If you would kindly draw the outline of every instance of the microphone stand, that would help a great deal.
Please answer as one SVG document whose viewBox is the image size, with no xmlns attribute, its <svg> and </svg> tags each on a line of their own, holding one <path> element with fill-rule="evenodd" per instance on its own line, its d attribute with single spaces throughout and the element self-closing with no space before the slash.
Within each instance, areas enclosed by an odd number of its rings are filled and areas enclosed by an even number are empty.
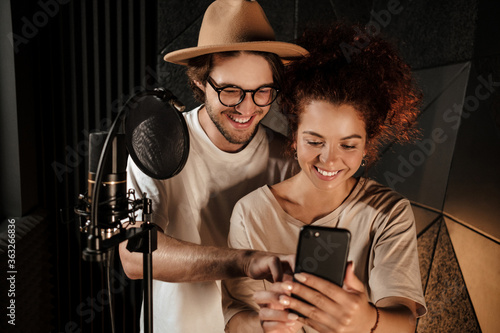
<svg viewBox="0 0 500 333">
<path fill-rule="evenodd" d="M 152 278 L 152 253 L 157 249 L 157 228 L 151 221 L 152 206 L 151 199 L 146 198 L 145 192 L 142 199 L 135 200 L 133 210 L 143 208 L 143 223 L 140 228 L 131 228 L 123 230 L 110 238 L 103 240 L 101 236 L 101 232 L 98 221 L 99 191 L 103 175 L 103 167 L 110 149 L 110 144 L 116 135 L 119 127 L 118 124 L 125 115 L 125 108 L 122 108 L 111 126 L 103 147 L 98 164 L 96 173 L 95 184 L 92 190 L 89 232 L 87 239 L 87 246 L 82 252 L 82 256 L 84 260 L 93 261 L 103 261 L 107 250 L 128 239 L 127 249 L 132 252 L 143 252 L 143 272 L 144 314 L 144 332 L 153 333 L 153 317 Z M 76 212 L 81 215 L 81 210 Z"/>
</svg>

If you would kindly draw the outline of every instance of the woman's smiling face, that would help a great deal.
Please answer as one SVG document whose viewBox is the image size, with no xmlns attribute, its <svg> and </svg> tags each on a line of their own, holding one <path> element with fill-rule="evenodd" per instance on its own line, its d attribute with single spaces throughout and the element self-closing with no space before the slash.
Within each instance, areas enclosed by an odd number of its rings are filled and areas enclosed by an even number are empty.
<svg viewBox="0 0 500 333">
<path fill-rule="evenodd" d="M 366 137 L 365 123 L 355 108 L 347 104 L 335 105 L 328 102 L 315 100 L 305 105 L 304 110 L 301 114 L 296 135 L 295 147 L 297 151 L 297 158 L 302 171 L 316 188 L 323 190 L 331 190 L 345 184 L 356 172 L 360 166 L 365 153 Z"/>
</svg>

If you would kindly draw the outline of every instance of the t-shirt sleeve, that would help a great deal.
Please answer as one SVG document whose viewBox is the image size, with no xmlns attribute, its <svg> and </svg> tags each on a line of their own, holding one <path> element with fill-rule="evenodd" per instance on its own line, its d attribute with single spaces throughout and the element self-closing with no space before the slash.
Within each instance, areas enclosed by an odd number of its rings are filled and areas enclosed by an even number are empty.
<svg viewBox="0 0 500 333">
<path fill-rule="evenodd" d="M 238 313 L 244 311 L 259 311 L 259 306 L 254 302 L 253 297 L 255 291 L 265 289 L 264 280 L 255 280 L 245 277 L 225 280 L 222 281 L 222 303 L 225 325 L 229 322 L 232 317 Z M 232 214 L 228 241 L 229 248 L 248 249 L 252 249 L 253 247 L 249 238 L 248 233 L 245 227 L 245 220 L 242 206 L 239 201 L 235 207 Z"/>
<path fill-rule="evenodd" d="M 402 199 L 384 216 L 383 221 L 378 227 L 376 231 L 373 246 L 369 277 L 370 296 L 371 300 L 375 303 L 382 298 L 394 296 L 404 297 L 414 301 L 417 305 L 417 313 L 419 317 L 423 315 L 427 312 L 423 295 L 417 248 L 416 231 L 414 217 L 410 204 L 407 199 Z"/>
</svg>

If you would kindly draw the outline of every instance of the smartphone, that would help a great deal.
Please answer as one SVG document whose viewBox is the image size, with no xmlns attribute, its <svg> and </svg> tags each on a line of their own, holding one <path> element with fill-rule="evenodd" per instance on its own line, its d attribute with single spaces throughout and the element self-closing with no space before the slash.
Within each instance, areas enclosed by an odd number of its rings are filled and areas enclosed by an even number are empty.
<svg viewBox="0 0 500 333">
<path fill-rule="evenodd" d="M 351 235 L 348 229 L 314 226 L 308 225 L 301 228 L 297 247 L 295 269 L 295 273 L 306 272 L 325 279 L 342 287 L 346 269 Z M 297 296 L 292 294 L 292 296 L 305 302 L 306 301 Z M 294 312 L 298 314 L 302 316 L 300 313 Z"/>
</svg>

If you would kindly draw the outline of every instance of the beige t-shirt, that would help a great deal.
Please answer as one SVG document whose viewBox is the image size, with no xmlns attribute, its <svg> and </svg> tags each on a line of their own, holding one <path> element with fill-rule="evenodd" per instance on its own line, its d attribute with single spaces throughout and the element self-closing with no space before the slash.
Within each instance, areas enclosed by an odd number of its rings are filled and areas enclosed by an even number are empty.
<svg viewBox="0 0 500 333">
<path fill-rule="evenodd" d="M 227 247 L 227 238 L 231 213 L 236 202 L 245 195 L 265 184 L 273 184 L 283 180 L 290 175 L 293 164 L 281 157 L 285 137 L 273 132 L 269 132 L 261 125 L 249 144 L 242 150 L 236 153 L 228 153 L 220 150 L 211 142 L 199 123 L 198 108 L 183 114 L 189 129 L 190 147 L 189 156 L 185 165 L 180 173 L 168 180 L 157 180 L 146 176 L 129 158 L 128 173 L 128 185 L 136 190 L 138 194 L 145 192 L 152 199 L 153 207 L 152 221 L 163 229 L 165 233 L 172 237 L 197 244 Z M 153 302 L 154 328 L 155 332 L 183 333 L 190 332 L 220 333 L 224 331 L 224 324 L 221 306 L 221 297 L 220 284 L 215 281 L 199 282 L 169 283 L 153 279 Z"/>
<path fill-rule="evenodd" d="M 383 298 L 391 296 L 405 297 L 416 302 L 418 316 L 424 315 L 426 311 L 422 288 L 418 259 L 416 233 L 413 213 L 409 201 L 394 191 L 372 180 L 360 178 L 359 182 L 341 206 L 326 216 L 311 224 L 317 226 L 336 227 L 348 229 L 351 233 L 351 239 L 348 260 L 353 261 L 356 275 L 364 284 L 370 301 L 374 303 Z M 233 211 L 228 242 L 231 248 L 248 248 L 287 254 L 295 254 L 299 232 L 304 223 L 287 214 L 281 207 L 268 186 L 263 186 L 241 199 L 236 205 Z M 255 291 L 265 289 L 270 285 L 268 281 L 241 278 L 223 281 L 223 307 L 226 324 L 236 313 L 245 310 L 258 310 L 258 306 L 252 298 Z M 316 332 L 308 328 L 308 332 Z"/>
</svg>

